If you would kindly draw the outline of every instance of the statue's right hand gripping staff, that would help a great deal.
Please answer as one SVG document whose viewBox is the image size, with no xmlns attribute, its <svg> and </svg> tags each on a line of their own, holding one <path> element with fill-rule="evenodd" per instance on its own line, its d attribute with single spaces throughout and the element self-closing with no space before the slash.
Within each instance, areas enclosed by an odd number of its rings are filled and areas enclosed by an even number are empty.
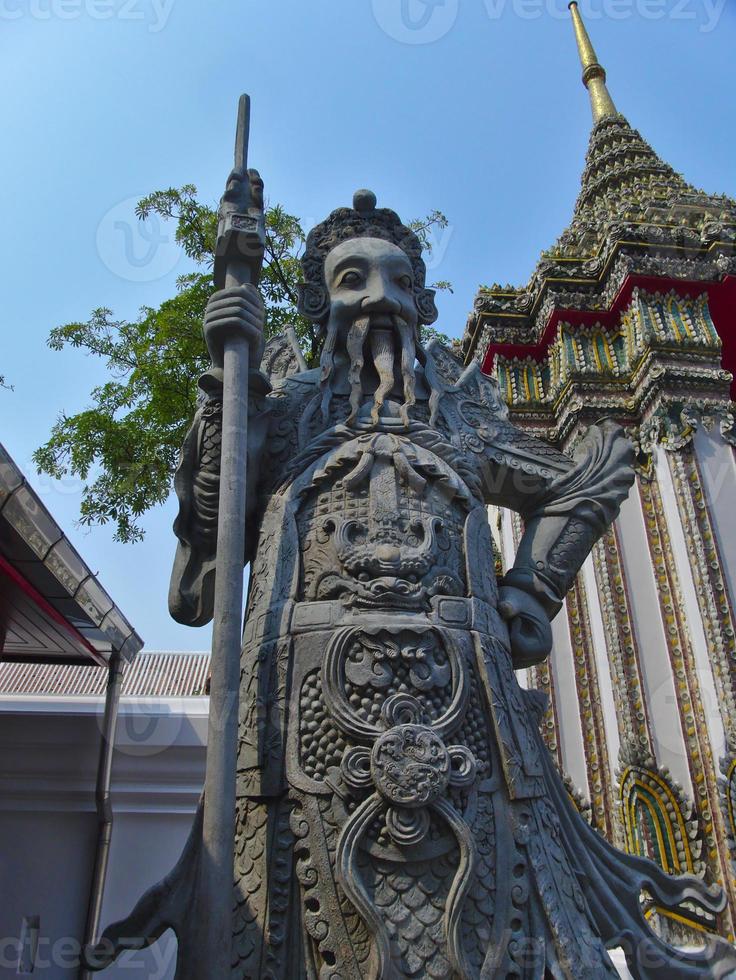
<svg viewBox="0 0 736 980">
<path fill-rule="evenodd" d="M 257 170 L 246 168 L 250 113 L 250 99 L 244 94 L 239 101 L 234 167 L 228 178 L 225 192 L 220 203 L 214 265 L 214 279 L 217 290 L 209 300 L 204 323 L 205 337 L 215 370 L 209 373 L 222 383 L 226 348 L 245 338 L 251 350 L 258 354 L 262 346 L 263 304 L 256 287 L 260 273 L 265 249 L 265 224 L 262 180 Z"/>
</svg>

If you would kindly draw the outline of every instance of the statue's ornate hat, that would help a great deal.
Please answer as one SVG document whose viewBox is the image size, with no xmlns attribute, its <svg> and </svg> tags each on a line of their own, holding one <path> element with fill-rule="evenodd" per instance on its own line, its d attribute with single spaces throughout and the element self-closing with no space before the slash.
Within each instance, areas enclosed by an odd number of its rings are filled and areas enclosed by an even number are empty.
<svg viewBox="0 0 736 980">
<path fill-rule="evenodd" d="M 422 244 L 414 231 L 403 223 L 394 210 L 376 207 L 376 195 L 370 190 L 362 189 L 355 192 L 352 208 L 338 208 L 331 213 L 326 220 L 313 228 L 308 235 L 305 252 L 301 261 L 305 281 L 300 285 L 299 311 L 312 321 L 323 322 L 329 311 L 329 301 L 324 276 L 324 266 L 327 255 L 336 245 L 353 238 L 379 238 L 390 242 L 402 249 L 411 261 L 414 277 L 414 293 L 420 322 L 428 325 L 437 319 L 433 290 L 426 288 L 426 267 L 422 257 Z"/>
</svg>

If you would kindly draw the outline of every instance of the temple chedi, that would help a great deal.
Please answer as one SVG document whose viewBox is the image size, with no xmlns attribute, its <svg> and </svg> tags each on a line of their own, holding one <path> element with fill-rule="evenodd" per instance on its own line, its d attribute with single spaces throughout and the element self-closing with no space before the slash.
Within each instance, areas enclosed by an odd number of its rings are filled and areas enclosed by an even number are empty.
<svg viewBox="0 0 736 980">
<path fill-rule="evenodd" d="M 594 120 L 580 191 L 570 225 L 551 249 L 543 254 L 526 286 L 481 288 L 462 341 L 467 364 L 474 359 L 501 384 L 514 423 L 570 451 L 590 424 L 609 416 L 625 425 L 638 450 L 638 480 L 616 523 L 593 550 L 554 624 L 555 646 L 549 662 L 528 671 L 527 684 L 549 694 L 543 733 L 577 804 L 598 831 L 625 851 L 650 857 L 669 873 L 691 872 L 725 886 L 729 906 L 717 919 L 692 905 L 666 915 L 650 902 L 652 923 L 673 941 L 694 942 L 703 930 L 734 938 L 736 919 L 736 607 L 736 477 L 733 373 L 736 367 L 736 200 L 695 189 L 664 161 L 616 108 L 605 75 L 574 2 L 570 10 Z M 501 509 L 490 514 L 502 566 L 510 565 L 522 531 L 519 517 Z"/>
</svg>

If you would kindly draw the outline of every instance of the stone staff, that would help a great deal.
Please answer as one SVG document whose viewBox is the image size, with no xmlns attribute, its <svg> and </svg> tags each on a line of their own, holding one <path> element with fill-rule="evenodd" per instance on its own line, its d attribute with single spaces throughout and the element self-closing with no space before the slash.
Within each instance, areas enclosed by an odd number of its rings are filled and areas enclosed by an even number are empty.
<svg viewBox="0 0 736 980">
<path fill-rule="evenodd" d="M 203 822 L 203 843 L 199 881 L 199 907 L 207 912 L 202 954 L 212 978 L 229 975 L 232 922 L 233 853 L 235 832 L 235 783 L 242 618 L 247 452 L 249 341 L 239 330 L 227 333 L 224 345 L 221 472 L 216 564 L 209 723 Z M 250 110 L 250 96 L 243 94 L 239 101 L 234 165 L 220 207 L 214 273 L 217 289 L 257 284 L 264 253 L 265 237 L 262 185 L 258 172 L 247 169 Z"/>
</svg>

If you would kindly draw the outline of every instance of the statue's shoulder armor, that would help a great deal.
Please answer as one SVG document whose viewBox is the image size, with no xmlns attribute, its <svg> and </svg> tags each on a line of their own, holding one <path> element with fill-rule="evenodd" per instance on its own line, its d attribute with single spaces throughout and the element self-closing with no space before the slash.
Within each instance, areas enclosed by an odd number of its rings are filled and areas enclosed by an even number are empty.
<svg viewBox="0 0 736 980">
<path fill-rule="evenodd" d="M 498 384 L 494 379 L 484 375 L 476 360 L 466 367 L 450 350 L 436 341 L 432 341 L 428 346 L 428 355 L 431 360 L 428 366 L 435 376 L 430 379 L 442 391 L 439 413 L 456 447 L 475 454 L 496 434 L 503 423 L 508 424 L 508 410 L 501 396 Z"/>
<path fill-rule="evenodd" d="M 434 342 L 427 347 L 443 389 L 441 412 L 454 444 L 464 452 L 535 473 L 548 478 L 558 472 L 565 472 L 571 465 L 570 459 L 551 444 L 512 424 L 507 405 L 503 398 L 497 380 L 483 373 L 479 363 L 474 361 L 466 367 L 445 347 Z"/>
<path fill-rule="evenodd" d="M 319 381 L 319 367 L 302 372 L 296 373 L 274 381 L 270 397 L 276 399 L 289 399 L 295 402 L 303 401 L 314 395 Z"/>
<path fill-rule="evenodd" d="M 263 476 L 265 480 L 277 479 L 284 469 L 289 460 L 294 458 L 299 452 L 299 425 L 306 408 L 316 393 L 319 371 L 315 369 L 276 380 L 265 402 L 267 417 L 267 429 L 264 444 L 264 455 Z"/>
<path fill-rule="evenodd" d="M 434 339 L 426 346 L 430 364 L 424 370 L 431 375 L 428 380 L 442 390 L 442 412 L 453 425 L 459 421 L 463 429 L 468 428 L 474 431 L 480 426 L 497 428 L 502 421 L 508 422 L 508 408 L 501 395 L 498 383 L 495 379 L 483 373 L 478 362 L 474 360 L 467 366 L 447 347 Z"/>
<path fill-rule="evenodd" d="M 284 332 L 269 338 L 264 347 L 260 365 L 260 369 L 268 378 L 272 386 L 284 379 L 300 373 L 300 359 L 293 343 Z"/>
<path fill-rule="evenodd" d="M 276 416 L 296 407 L 313 393 L 319 381 L 319 369 L 301 370 L 297 353 L 287 334 L 279 334 L 270 338 L 265 344 L 260 364 L 260 372 L 268 379 L 270 392 L 266 408 L 270 413 Z"/>
<path fill-rule="evenodd" d="M 435 373 L 445 385 L 455 385 L 463 372 L 463 364 L 461 359 L 447 346 L 435 338 L 426 345 L 426 350 L 434 365 Z"/>
</svg>

